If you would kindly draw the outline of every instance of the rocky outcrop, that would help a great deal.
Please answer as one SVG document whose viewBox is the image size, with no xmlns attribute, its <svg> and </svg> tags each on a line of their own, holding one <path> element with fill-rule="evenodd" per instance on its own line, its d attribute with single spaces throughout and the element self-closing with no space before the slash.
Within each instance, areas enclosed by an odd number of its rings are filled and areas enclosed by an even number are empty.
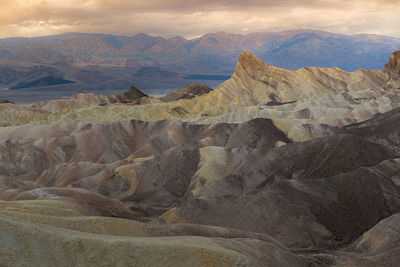
<svg viewBox="0 0 400 267">
<path fill-rule="evenodd" d="M 191 84 L 189 85 L 184 87 L 170 93 L 160 98 L 161 101 L 166 102 L 171 102 L 176 101 L 182 99 L 190 99 L 195 97 L 198 96 L 206 94 L 212 91 L 212 89 L 206 86 L 199 84 Z"/>
<path fill-rule="evenodd" d="M 0 104 L 4 104 L 7 103 L 12 104 L 16 104 L 8 100 L 4 99 L 0 99 Z"/>
<path fill-rule="evenodd" d="M 147 95 L 140 91 L 140 90 L 133 86 L 131 86 L 130 90 L 127 91 L 121 94 L 113 95 L 109 98 L 110 103 L 128 103 L 139 99 L 143 97 L 147 97 Z"/>
<path fill-rule="evenodd" d="M 388 63 L 385 65 L 384 70 L 384 71 L 388 73 L 392 79 L 400 79 L 400 51 L 396 51 L 391 57 Z"/>
</svg>

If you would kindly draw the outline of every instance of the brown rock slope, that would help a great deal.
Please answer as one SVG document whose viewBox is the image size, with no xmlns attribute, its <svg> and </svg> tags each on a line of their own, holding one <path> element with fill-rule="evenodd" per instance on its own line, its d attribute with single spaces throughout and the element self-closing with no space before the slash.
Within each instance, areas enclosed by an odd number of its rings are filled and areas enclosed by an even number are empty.
<svg viewBox="0 0 400 267">
<path fill-rule="evenodd" d="M 296 256 L 274 239 L 264 235 L 245 233 L 235 230 L 195 225 L 183 225 L 167 226 L 155 225 L 151 226 L 127 220 L 112 218 L 85 216 L 85 212 L 66 202 L 54 201 L 36 202 L 1 202 L 0 221 L 0 236 L 3 241 L 0 251 L 0 264 L 7 266 L 24 266 L 28 264 L 36 266 L 86 266 L 90 265 L 125 266 L 298 266 L 304 266 L 305 261 L 302 257 Z"/>
<path fill-rule="evenodd" d="M 400 213 L 397 213 L 383 220 L 361 236 L 349 249 L 345 250 L 343 257 L 353 257 L 351 252 L 357 251 L 356 252 L 362 255 L 362 257 L 350 260 L 344 266 L 397 266 L 400 259 L 399 253 L 400 251 L 399 241 L 400 235 Z"/>
<path fill-rule="evenodd" d="M 32 181 L 28 184 L 33 187 L 34 181 L 42 186 L 63 187 L 82 182 L 90 189 L 107 190 L 107 182 L 112 186 L 125 186 L 129 185 L 134 186 L 125 188 L 127 193 L 135 187 L 135 181 L 130 172 L 134 172 L 134 164 L 169 156 L 184 160 L 197 167 L 199 148 L 207 146 L 227 146 L 228 148 L 237 146 L 265 148 L 272 148 L 279 142 L 291 142 L 268 120 L 262 119 L 240 124 L 195 125 L 173 121 L 148 122 L 134 121 L 126 121 L 102 125 L 85 124 L 76 122 L 35 126 L 4 127 L 0 130 L 0 140 L 7 140 L 1 143 L 2 159 L 1 174 L 23 179 L 27 177 Z M 190 153 L 194 155 L 186 158 L 182 153 Z M 105 185 L 101 187 L 99 181 L 104 181 Z M 18 191 L 12 190 L 13 194 Z"/>
<path fill-rule="evenodd" d="M 2 190 L 0 198 L 10 200 L 28 200 L 37 199 L 67 202 L 79 206 L 89 215 L 113 216 L 148 221 L 154 219 L 159 222 L 205 224 L 238 229 L 249 234 L 258 233 L 275 238 L 294 250 L 276 262 L 293 259 L 292 264 L 303 264 L 320 260 L 319 256 L 302 255 L 303 251 L 334 250 L 349 245 L 381 220 L 400 211 L 400 193 L 396 174 L 400 168 L 399 155 L 399 143 L 392 137 L 397 135 L 400 125 L 391 123 L 400 112 L 393 111 L 361 124 L 332 130 L 332 135 L 302 143 L 293 143 L 267 119 L 258 119 L 241 124 L 196 125 L 174 121 L 147 122 L 129 121 L 107 124 L 66 123 L 37 126 L 5 127 L 0 133 L 2 144 Z M 246 250 L 239 240 L 222 246 L 244 253 L 255 266 L 264 266 L 267 262 L 262 255 L 276 252 L 263 248 L 264 241 L 246 241 Z M 326 253 L 323 260 L 333 263 L 343 261 L 347 252 L 338 250 L 339 255 Z M 20 238 L 31 231 L 24 216 L 20 225 L 7 225 L 7 229 L 23 230 Z M 57 233 L 51 240 L 63 246 L 64 230 L 52 229 Z M 52 234 L 45 228 L 36 236 L 45 243 Z M 188 257 L 195 258 L 198 247 L 189 247 Z M 46 253 L 55 253 L 65 258 L 69 252 L 54 251 L 47 248 Z M 156 239 L 150 246 L 169 251 Z M 204 241 L 204 245 L 212 250 L 211 254 L 221 250 Z M 86 242 L 104 242 L 87 234 Z M 10 250 L 3 251 L 12 263 L 15 259 Z M 78 236 L 72 235 L 73 242 L 82 242 Z M 126 252 L 109 251 L 113 255 L 121 255 Z M 246 265 L 241 261 L 233 256 L 237 265 Z M 351 254 L 356 261 L 359 254 Z M 87 253 L 93 248 L 89 243 Z M 175 226 L 178 234 L 181 226 Z M 151 253 L 142 247 L 143 253 Z M 64 218 L 53 218 L 62 222 Z M 376 128 L 383 130 L 377 133 Z"/>
</svg>

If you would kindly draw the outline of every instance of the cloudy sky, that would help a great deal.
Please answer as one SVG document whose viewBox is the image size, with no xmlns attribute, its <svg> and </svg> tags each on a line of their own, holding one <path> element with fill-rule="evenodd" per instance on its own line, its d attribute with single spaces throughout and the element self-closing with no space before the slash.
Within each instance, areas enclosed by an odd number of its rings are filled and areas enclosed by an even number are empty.
<svg viewBox="0 0 400 267">
<path fill-rule="evenodd" d="M 234 33 L 246 33 L 260 31 L 277 31 L 295 29 L 316 29 L 348 34 L 365 33 L 371 33 L 388 35 L 400 38 L 400 0 L 245 0 L 99 0 L 0 0 L 0 38 L 20 36 L 35 36 L 71 32 L 109 33 L 113 34 L 132 35 L 142 32 L 167 37 L 178 35 L 191 38 L 210 32 L 224 31 Z"/>
</svg>

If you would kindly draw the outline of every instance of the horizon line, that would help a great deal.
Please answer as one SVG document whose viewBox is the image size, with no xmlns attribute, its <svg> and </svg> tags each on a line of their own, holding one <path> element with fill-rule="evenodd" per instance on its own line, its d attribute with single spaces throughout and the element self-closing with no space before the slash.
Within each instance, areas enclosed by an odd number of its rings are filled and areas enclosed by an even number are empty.
<svg viewBox="0 0 400 267">
<path fill-rule="evenodd" d="M 92 32 L 67 32 L 52 34 L 41 35 L 24 37 L 25 36 L 4 37 L 0 37 L 0 40 L 15 39 L 29 39 L 50 37 L 59 36 L 70 34 L 95 35 L 100 35 L 120 37 L 128 37 L 132 38 L 141 35 L 143 35 L 155 38 L 161 38 L 165 40 L 176 38 L 182 38 L 186 40 L 193 40 L 198 39 L 210 34 L 227 34 L 234 35 L 247 36 L 253 34 L 277 34 L 291 32 L 316 32 L 333 34 L 347 36 L 358 36 L 362 35 L 377 36 L 396 39 L 400 40 L 400 36 L 398 37 L 389 35 L 373 33 L 356 33 L 352 34 L 333 32 L 324 30 L 320 30 L 303 28 L 286 30 L 274 31 L 257 31 L 246 33 L 236 33 L 225 31 L 219 31 L 209 32 L 194 36 L 190 36 L 174 35 L 170 37 L 166 37 L 151 33 L 140 32 L 136 34 L 129 35 L 123 34 L 106 33 Z"/>
</svg>

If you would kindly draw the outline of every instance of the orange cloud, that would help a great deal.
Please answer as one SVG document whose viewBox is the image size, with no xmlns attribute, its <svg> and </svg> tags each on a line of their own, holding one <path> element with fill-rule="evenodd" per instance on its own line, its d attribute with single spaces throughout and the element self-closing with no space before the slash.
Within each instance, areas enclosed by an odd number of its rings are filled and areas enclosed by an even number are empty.
<svg viewBox="0 0 400 267">
<path fill-rule="evenodd" d="M 0 37 L 46 35 L 71 31 L 105 33 L 132 35 L 140 32 L 144 32 L 167 37 L 179 34 L 186 36 L 196 36 L 207 32 L 224 31 L 239 33 L 244 33 L 256 31 L 271 31 L 304 28 L 309 28 L 344 33 L 373 33 L 390 35 L 400 37 L 400 0 L 285 0 L 281 1 L 259 0 L 204 0 L 200 1 L 178 0 L 68 0 L 61 1 L 56 0 L 0 0 Z"/>
</svg>

